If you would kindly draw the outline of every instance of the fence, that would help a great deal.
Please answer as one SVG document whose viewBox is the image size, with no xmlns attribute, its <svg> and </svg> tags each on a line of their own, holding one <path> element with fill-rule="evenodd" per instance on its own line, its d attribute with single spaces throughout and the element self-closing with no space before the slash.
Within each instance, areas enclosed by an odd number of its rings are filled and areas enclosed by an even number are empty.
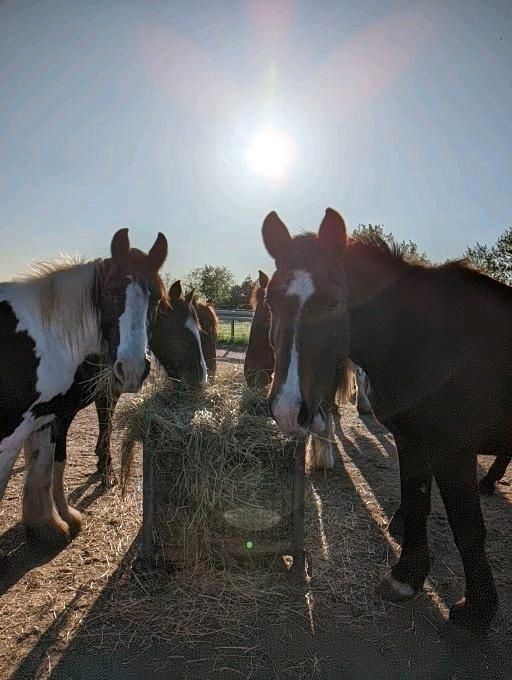
<svg viewBox="0 0 512 680">
<path fill-rule="evenodd" d="M 219 343 L 237 344 L 244 345 L 248 344 L 249 333 L 253 318 L 253 310 L 233 310 L 217 309 L 216 312 L 219 319 L 219 330 L 218 339 Z"/>
</svg>

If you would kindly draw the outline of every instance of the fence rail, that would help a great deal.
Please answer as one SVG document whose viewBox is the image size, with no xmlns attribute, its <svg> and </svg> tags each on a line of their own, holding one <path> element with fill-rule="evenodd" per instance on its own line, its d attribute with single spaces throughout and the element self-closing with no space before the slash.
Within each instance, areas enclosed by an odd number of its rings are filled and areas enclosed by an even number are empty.
<svg viewBox="0 0 512 680">
<path fill-rule="evenodd" d="M 252 323 L 254 314 L 252 310 L 246 310 L 216 309 L 217 315 L 220 321 L 219 338 L 220 343 L 225 342 L 235 343 L 235 338 L 237 338 L 237 343 L 242 344 L 247 344 L 250 327 Z"/>
</svg>

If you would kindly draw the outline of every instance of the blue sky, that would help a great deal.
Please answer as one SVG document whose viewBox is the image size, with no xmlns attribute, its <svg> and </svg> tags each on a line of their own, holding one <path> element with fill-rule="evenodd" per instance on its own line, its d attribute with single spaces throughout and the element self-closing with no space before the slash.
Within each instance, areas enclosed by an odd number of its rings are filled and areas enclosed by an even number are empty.
<svg viewBox="0 0 512 680">
<path fill-rule="evenodd" d="M 228 265 L 238 278 L 273 268 L 261 242 L 260 227 L 265 214 L 276 208 L 292 230 L 316 228 L 327 205 L 340 210 L 351 228 L 360 223 L 382 223 L 399 238 L 413 239 L 434 259 L 459 256 L 473 242 L 492 242 L 512 221 L 512 3 L 505 1 L 448 0 L 443 2 L 326 1 L 204 1 L 4 0 L 0 2 L 0 279 L 6 279 L 25 269 L 30 260 L 50 258 L 62 250 L 92 257 L 107 255 L 111 236 L 119 226 L 130 226 L 133 244 L 148 249 L 160 229 L 169 237 L 170 253 L 165 269 L 175 278 L 204 263 Z M 270 124 L 294 138 L 295 156 L 286 176 L 277 182 L 255 174 L 246 163 L 245 150 L 254 135 Z"/>
</svg>

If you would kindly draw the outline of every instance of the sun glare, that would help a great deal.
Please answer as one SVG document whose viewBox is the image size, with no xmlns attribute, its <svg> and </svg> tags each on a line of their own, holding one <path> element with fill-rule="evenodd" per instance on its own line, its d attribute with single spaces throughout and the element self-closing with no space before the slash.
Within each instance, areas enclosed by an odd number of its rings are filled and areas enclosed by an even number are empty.
<svg viewBox="0 0 512 680">
<path fill-rule="evenodd" d="M 283 132 L 269 128 L 255 136 L 247 150 L 247 161 L 251 169 L 256 173 L 272 179 L 279 179 L 284 176 L 289 166 L 292 159 L 293 144 L 291 138 Z"/>
</svg>

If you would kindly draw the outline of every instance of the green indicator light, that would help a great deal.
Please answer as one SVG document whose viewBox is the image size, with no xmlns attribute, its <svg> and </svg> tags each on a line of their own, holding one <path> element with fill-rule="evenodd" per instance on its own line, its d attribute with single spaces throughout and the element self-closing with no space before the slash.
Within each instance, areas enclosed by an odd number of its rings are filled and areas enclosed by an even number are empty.
<svg viewBox="0 0 512 680">
<path fill-rule="evenodd" d="M 248 549 L 252 549 L 253 545 L 253 542 L 251 541 L 247 541 L 246 544 L 246 548 Z"/>
</svg>

